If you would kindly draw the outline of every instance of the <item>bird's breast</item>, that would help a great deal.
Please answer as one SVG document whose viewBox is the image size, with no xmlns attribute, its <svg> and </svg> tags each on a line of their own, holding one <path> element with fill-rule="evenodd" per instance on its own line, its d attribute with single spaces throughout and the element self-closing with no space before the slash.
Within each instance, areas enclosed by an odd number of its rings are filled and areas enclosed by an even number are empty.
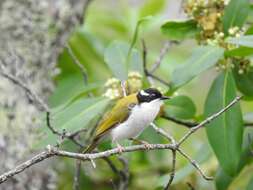
<svg viewBox="0 0 253 190">
<path fill-rule="evenodd" d="M 114 141 L 118 141 L 123 139 L 132 138 L 133 138 L 139 135 L 156 117 L 159 112 L 162 101 L 160 100 L 156 100 L 148 103 L 143 103 L 139 105 L 134 106 L 132 109 L 130 114 L 128 118 L 125 122 L 121 123 L 113 129 L 112 128 L 111 134 L 113 142 Z"/>
</svg>

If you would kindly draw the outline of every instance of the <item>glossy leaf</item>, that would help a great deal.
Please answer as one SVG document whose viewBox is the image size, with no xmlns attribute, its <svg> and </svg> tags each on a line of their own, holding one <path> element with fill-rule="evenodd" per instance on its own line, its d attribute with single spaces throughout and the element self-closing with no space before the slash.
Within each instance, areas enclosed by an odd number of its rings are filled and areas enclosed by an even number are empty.
<svg viewBox="0 0 253 190">
<path fill-rule="evenodd" d="M 62 110 L 59 111 L 58 109 L 52 109 L 52 113 L 50 118 L 51 122 L 51 125 L 57 130 L 61 131 L 64 129 L 68 132 L 74 132 L 80 129 L 87 127 L 89 127 L 89 124 L 93 119 L 102 114 L 109 103 L 109 99 L 101 98 L 89 98 L 85 99 L 81 99 L 76 101 L 66 108 Z M 39 147 L 42 147 L 48 144 L 55 144 L 59 137 L 51 133 L 45 125 L 42 130 L 42 131 L 47 132 L 47 136 L 46 139 L 42 139 L 39 143 Z"/>
<path fill-rule="evenodd" d="M 135 45 L 138 38 L 139 33 L 141 25 L 151 20 L 152 18 L 152 16 L 147 16 L 145 17 L 144 17 L 139 20 L 138 20 L 137 24 L 135 28 L 134 35 L 130 45 L 130 49 L 129 47 L 127 58 L 128 58 L 127 62 L 128 61 L 127 63 L 129 63 L 130 60 L 129 59 L 131 55 L 134 45 Z"/>
<path fill-rule="evenodd" d="M 222 168 L 219 168 L 216 177 L 215 175 L 215 179 L 216 189 L 219 190 L 227 190 L 232 181 L 233 181 L 234 177 L 232 177 L 227 174 L 226 173 Z"/>
<path fill-rule="evenodd" d="M 248 164 L 252 163 L 252 160 L 250 156 L 248 155 L 250 155 L 253 148 L 253 129 L 251 128 L 247 128 L 244 130 L 242 152 L 237 170 L 237 175 L 232 177 L 227 174 L 226 173 L 222 168 L 219 169 L 215 180 L 216 182 L 216 184 L 217 190 L 226 190 L 228 187 L 233 181 L 240 173 L 244 167 Z"/>
<path fill-rule="evenodd" d="M 227 33 L 229 29 L 230 28 L 235 26 L 242 27 L 249 13 L 250 7 L 249 0 L 230 0 L 229 4 L 226 7 L 224 12 L 223 21 L 224 32 Z"/>
<path fill-rule="evenodd" d="M 172 86 L 173 88 L 177 88 L 185 84 L 202 72 L 208 69 L 216 64 L 219 59 L 223 56 L 224 49 L 222 48 L 211 46 L 200 46 L 193 50 L 192 54 L 186 61 L 186 62 L 180 65 L 173 71 L 172 76 Z"/>
<path fill-rule="evenodd" d="M 180 21 L 182 22 L 176 21 L 169 21 L 162 25 L 161 28 L 162 33 L 167 37 L 172 40 L 180 40 L 188 38 L 192 38 L 196 36 L 196 35 L 199 31 L 197 25 L 197 23 L 193 20 L 188 20 L 186 21 Z"/>
<path fill-rule="evenodd" d="M 241 156 L 240 162 L 238 168 L 239 173 L 247 164 L 252 163 L 253 160 L 252 159 L 249 155 L 250 155 L 252 150 L 253 150 L 253 128 L 252 128 L 249 127 L 244 130 L 243 143 L 243 150 Z"/>
<path fill-rule="evenodd" d="M 146 0 L 143 6 L 141 7 L 140 12 L 140 16 L 143 17 L 150 15 L 154 15 L 158 14 L 164 9 L 166 4 L 166 0 Z"/>
<path fill-rule="evenodd" d="M 252 176 L 246 188 L 246 190 L 252 190 L 253 188 L 253 176 Z"/>
<path fill-rule="evenodd" d="M 236 104 L 213 121 L 205 127 L 207 133 L 208 139 L 220 164 L 222 168 L 228 175 L 233 176 L 236 174 L 241 154 L 242 148 L 243 124 L 241 109 L 239 104 Z M 236 88 L 233 76 L 231 72 L 227 71 L 220 74 L 214 81 L 209 91 L 207 99 L 205 105 L 205 110 L 204 114 L 206 118 L 207 117 L 220 110 L 230 103 L 236 96 Z"/>
<path fill-rule="evenodd" d="M 104 98 L 90 98 L 82 100 L 82 99 L 75 102 L 68 107 L 68 108 L 64 109 L 64 111 L 58 112 L 55 114 L 53 114 L 54 119 L 52 121 L 52 125 L 56 127 L 58 129 L 65 129 L 68 131 L 72 132 L 76 130 L 78 130 L 85 126 L 86 123 L 95 116 L 105 109 L 105 108 L 109 102 L 109 100 Z"/>
<path fill-rule="evenodd" d="M 252 163 L 253 159 L 250 155 L 253 148 L 253 129 L 249 127 L 244 130 L 243 139 L 243 147 L 241 156 L 239 164 L 237 169 L 237 173 L 236 175 L 232 177 L 227 174 L 226 173 L 222 168 L 219 168 L 217 176 L 215 178 L 216 186 L 217 190 L 226 190 L 233 181 L 240 173 L 244 167 L 248 164 Z"/>
<path fill-rule="evenodd" d="M 249 68 L 251 69 L 245 73 L 241 74 L 238 73 L 238 67 L 237 64 L 233 70 L 233 75 L 234 75 L 237 87 L 245 96 L 249 97 L 253 97 L 253 68 Z"/>
<path fill-rule="evenodd" d="M 229 43 L 234 44 L 240 46 L 250 47 L 253 48 L 253 35 L 248 35 L 244 36 L 236 37 L 231 38 L 233 37 L 227 39 L 226 41 Z"/>
<path fill-rule="evenodd" d="M 235 56 L 242 57 L 248 56 L 253 54 L 253 48 L 251 48 L 242 46 L 231 50 L 227 50 L 225 53 L 225 56 L 231 57 Z"/>
<path fill-rule="evenodd" d="M 142 73 L 142 60 L 139 52 L 135 49 L 133 49 L 130 57 L 128 59 L 128 54 L 130 47 L 130 45 L 126 43 L 119 41 L 113 41 L 113 42 L 109 44 L 105 51 L 104 58 L 105 61 L 115 77 L 122 80 L 126 80 L 127 79 L 128 71 L 133 70 L 138 71 Z"/>
<path fill-rule="evenodd" d="M 194 103 L 189 97 L 185 96 L 177 96 L 167 101 L 166 100 L 165 107 L 165 113 L 166 115 L 181 119 L 190 119 L 194 117 L 196 113 L 196 107 Z"/>
<path fill-rule="evenodd" d="M 65 81 L 61 84 L 63 85 L 58 85 L 58 86 L 53 94 L 50 98 L 50 101 L 55 102 L 61 102 L 57 104 L 59 106 L 55 106 L 54 109 L 55 110 L 59 110 L 63 109 L 68 106 L 76 100 L 80 98 L 87 97 L 89 93 L 98 88 L 102 86 L 102 84 L 101 83 L 97 83 L 89 84 L 85 86 L 83 84 L 83 81 L 81 81 L 82 83 L 72 83 L 70 84 Z M 73 82 L 73 80 L 69 80 L 72 82 Z M 57 99 L 62 99 L 60 100 Z"/>
</svg>

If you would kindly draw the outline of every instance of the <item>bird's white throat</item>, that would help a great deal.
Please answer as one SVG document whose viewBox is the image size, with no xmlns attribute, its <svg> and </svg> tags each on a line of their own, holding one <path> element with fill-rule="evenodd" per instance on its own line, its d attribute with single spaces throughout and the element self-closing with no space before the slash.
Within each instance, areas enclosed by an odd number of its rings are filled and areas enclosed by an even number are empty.
<svg viewBox="0 0 253 190">
<path fill-rule="evenodd" d="M 145 102 L 138 105 L 135 105 L 132 109 L 130 114 L 127 120 L 122 123 L 118 124 L 115 128 L 114 127 L 110 133 L 110 134 L 114 143 L 125 139 L 134 138 L 138 136 L 146 127 L 148 127 L 151 122 L 153 122 L 160 110 L 161 105 L 163 104 L 162 100 L 158 99 L 157 99 L 150 102 Z"/>
</svg>

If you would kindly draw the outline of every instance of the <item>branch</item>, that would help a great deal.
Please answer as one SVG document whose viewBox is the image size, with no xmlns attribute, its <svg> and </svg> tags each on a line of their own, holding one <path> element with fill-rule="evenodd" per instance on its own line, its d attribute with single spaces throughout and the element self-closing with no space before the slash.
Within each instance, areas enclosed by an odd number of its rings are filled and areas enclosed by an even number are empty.
<svg viewBox="0 0 253 190">
<path fill-rule="evenodd" d="M 190 190 L 195 190 L 195 189 L 191 183 L 190 182 L 186 182 L 186 183 Z"/>
<path fill-rule="evenodd" d="M 150 124 L 153 129 L 159 134 L 163 136 L 171 142 L 173 143 L 171 144 L 176 144 L 176 142 L 174 138 L 168 133 L 163 130 L 164 129 L 159 128 L 153 123 Z"/>
<path fill-rule="evenodd" d="M 152 83 L 150 79 L 152 79 L 156 80 L 165 85 L 169 87 L 170 87 L 170 84 L 162 79 L 154 75 L 148 71 L 147 66 L 147 50 L 146 45 L 144 40 L 142 40 L 143 52 L 143 63 L 144 73 L 148 79 L 150 83 Z"/>
<path fill-rule="evenodd" d="M 180 125 L 182 125 L 188 128 L 191 128 L 198 125 L 198 123 L 197 122 L 193 122 L 181 120 L 170 116 L 164 116 L 164 115 L 161 117 L 167 120 L 171 121 Z"/>
<path fill-rule="evenodd" d="M 87 129 L 82 129 L 75 132 L 69 134 L 65 132 L 65 130 L 62 132 L 60 132 L 52 127 L 50 120 L 50 112 L 46 112 L 46 122 L 47 126 L 53 134 L 58 135 L 60 137 L 61 141 L 62 141 L 66 138 L 67 138 L 73 142 L 75 144 L 81 148 L 84 148 L 84 146 L 75 139 L 75 135 L 76 136 L 82 132 L 85 131 L 87 131 Z M 56 146 L 59 146 L 62 142 L 61 142 Z"/>
<path fill-rule="evenodd" d="M 176 162 L 176 150 L 172 150 L 172 169 L 171 173 L 170 178 L 165 188 L 163 189 L 165 190 L 169 190 L 169 188 L 173 181 L 175 176 Z"/>
<path fill-rule="evenodd" d="M 210 177 L 204 174 L 204 173 L 201 169 L 200 167 L 195 160 L 192 159 L 185 153 L 179 148 L 177 148 L 177 151 L 184 157 L 194 166 L 204 179 L 209 180 L 213 180 L 213 177 Z"/>
<path fill-rule="evenodd" d="M 231 107 L 236 103 L 243 97 L 241 96 L 239 96 L 237 97 L 225 107 L 218 112 L 212 115 L 206 119 L 196 126 L 190 129 L 189 132 L 184 135 L 180 140 L 178 144 L 179 145 L 181 145 L 189 136 L 200 128 L 211 122 L 213 120 L 219 116 Z"/>
<path fill-rule="evenodd" d="M 76 159 L 84 161 L 88 161 L 97 159 L 107 157 L 114 155 L 118 155 L 122 153 L 128 152 L 139 151 L 147 151 L 159 149 L 169 149 L 174 150 L 175 148 L 173 145 L 169 144 L 150 144 L 150 147 L 146 147 L 145 145 L 136 145 L 125 147 L 122 151 L 117 148 L 116 148 L 102 152 L 96 153 L 86 154 L 76 153 L 65 151 L 59 150 L 54 147 L 50 146 L 48 146 L 47 150 L 42 152 L 38 154 L 32 158 L 24 162 L 13 169 L 5 173 L 0 176 L 0 184 L 7 180 L 8 179 L 30 167 L 44 160 L 54 156 L 65 157 Z"/>
<path fill-rule="evenodd" d="M 128 189 L 129 179 L 129 168 L 128 170 L 129 166 L 128 161 L 126 158 L 122 157 L 119 156 L 118 158 L 122 164 L 123 165 L 123 169 L 121 170 L 120 171 L 120 179 L 121 179 L 119 183 L 119 188 L 117 189 L 122 190 L 126 190 Z"/>
<path fill-rule="evenodd" d="M 1 75 L 6 78 L 12 82 L 16 85 L 23 89 L 28 95 L 32 98 L 33 102 L 37 103 L 37 105 L 41 106 L 37 108 L 40 110 L 45 111 L 49 111 L 49 109 L 46 103 L 33 91 L 29 88 L 26 84 L 16 77 L 8 73 L 3 71 L 4 70 L 0 70 L 0 75 Z"/>
<path fill-rule="evenodd" d="M 13 169 L 5 173 L 0 176 L 0 184 L 7 180 L 15 175 L 20 173 L 26 169 L 27 169 L 33 165 L 34 165 L 44 160 L 53 156 L 55 154 L 49 151 L 43 151 L 29 160 L 17 166 Z"/>
<path fill-rule="evenodd" d="M 80 179 L 81 165 L 81 161 L 80 160 L 76 160 L 75 172 L 73 186 L 73 190 L 79 190 Z"/>
<path fill-rule="evenodd" d="M 253 122 L 244 122 L 245 127 L 253 127 Z"/>
<path fill-rule="evenodd" d="M 88 78 L 87 71 L 84 66 L 84 65 L 81 64 L 77 57 L 76 57 L 69 44 L 65 44 L 67 45 L 65 46 L 74 63 L 80 70 L 82 74 L 84 83 L 86 85 L 88 81 Z"/>
<path fill-rule="evenodd" d="M 188 128 L 192 128 L 200 124 L 197 122 L 196 122 L 187 121 L 179 119 L 169 116 L 162 115 L 161 118 L 165 119 L 169 121 L 171 121 L 177 124 L 184 126 Z M 244 125 L 246 127 L 253 127 L 253 123 L 249 122 L 246 122 L 245 120 Z"/>
<path fill-rule="evenodd" d="M 171 46 L 171 45 L 176 43 L 178 42 L 174 41 L 169 42 L 171 41 L 166 41 L 163 46 L 163 47 L 160 51 L 160 53 L 155 63 L 153 64 L 151 70 L 150 68 L 150 73 L 154 73 L 160 66 L 162 62 L 163 59 Z"/>
</svg>

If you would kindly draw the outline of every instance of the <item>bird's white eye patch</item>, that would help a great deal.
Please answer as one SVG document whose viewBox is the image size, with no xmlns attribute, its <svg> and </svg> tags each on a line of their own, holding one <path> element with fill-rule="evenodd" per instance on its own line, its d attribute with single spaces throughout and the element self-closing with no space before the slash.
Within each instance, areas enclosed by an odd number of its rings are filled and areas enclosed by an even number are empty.
<svg viewBox="0 0 253 190">
<path fill-rule="evenodd" d="M 141 90 L 140 93 L 142 96 L 148 96 L 150 95 L 143 90 Z"/>
</svg>

